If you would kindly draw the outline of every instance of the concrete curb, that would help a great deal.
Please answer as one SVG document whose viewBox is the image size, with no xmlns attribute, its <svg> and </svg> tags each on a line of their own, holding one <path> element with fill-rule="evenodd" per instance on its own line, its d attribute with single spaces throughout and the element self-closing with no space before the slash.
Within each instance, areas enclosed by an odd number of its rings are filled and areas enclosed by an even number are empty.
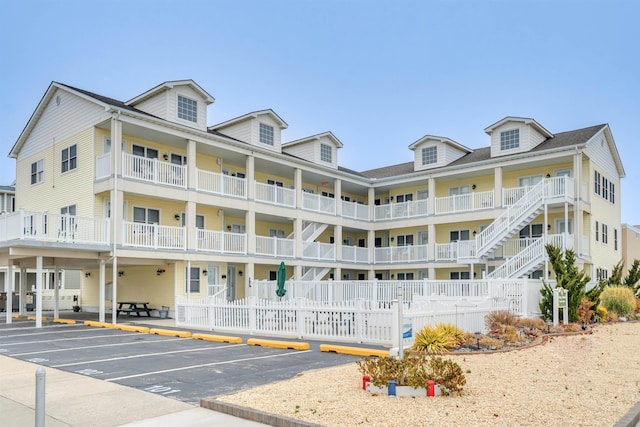
<svg viewBox="0 0 640 427">
<path fill-rule="evenodd" d="M 116 325 L 109 323 L 94 321 L 90 321 L 88 320 L 83 322 L 85 326 L 97 327 L 114 329 Z"/>
<path fill-rule="evenodd" d="M 640 422 L 640 402 L 638 402 L 613 426 L 616 427 L 636 427 Z"/>
<path fill-rule="evenodd" d="M 57 318 L 53 319 L 54 324 L 55 323 L 70 324 L 74 324 L 78 323 L 74 320 L 72 319 L 66 319 Z"/>
<path fill-rule="evenodd" d="M 320 344 L 320 350 L 324 352 L 334 352 L 336 353 L 353 355 L 365 357 L 389 357 L 389 351 L 383 350 L 379 350 L 367 348 L 345 346 L 326 344 Z"/>
<path fill-rule="evenodd" d="M 287 417 L 279 416 L 274 414 L 219 401 L 213 398 L 210 399 L 206 398 L 200 400 L 200 406 L 204 408 L 241 418 L 276 427 L 326 427 L 322 425 L 303 421 Z"/>
<path fill-rule="evenodd" d="M 193 333 L 191 337 L 193 339 L 203 340 L 210 341 L 227 343 L 234 344 L 240 344 L 244 341 L 239 337 L 227 336 L 217 335 L 198 333 Z"/>
<path fill-rule="evenodd" d="M 115 329 L 132 332 L 147 333 L 149 333 L 150 329 L 149 327 L 136 326 L 123 324 L 117 324 L 114 329 Z"/>
<path fill-rule="evenodd" d="M 190 338 L 192 335 L 192 333 L 188 331 L 169 330 L 167 329 L 152 328 L 149 331 L 150 334 L 154 334 L 164 336 L 178 337 L 185 338 Z"/>
<path fill-rule="evenodd" d="M 310 345 L 306 342 L 293 342 L 287 341 L 269 340 L 263 339 L 251 338 L 246 341 L 247 345 L 260 346 L 276 348 L 298 350 L 310 350 Z"/>
</svg>

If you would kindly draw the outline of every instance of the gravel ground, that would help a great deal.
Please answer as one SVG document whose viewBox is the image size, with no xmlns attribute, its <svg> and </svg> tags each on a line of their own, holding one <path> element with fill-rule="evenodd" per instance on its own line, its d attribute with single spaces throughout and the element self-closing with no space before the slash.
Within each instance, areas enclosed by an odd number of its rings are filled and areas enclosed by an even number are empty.
<svg viewBox="0 0 640 427">
<path fill-rule="evenodd" d="M 461 396 L 426 398 L 375 396 L 361 390 L 362 376 L 354 363 L 331 368 L 304 372 L 293 379 L 264 386 L 219 398 L 219 400 L 327 426 L 411 426 L 434 425 L 465 426 L 612 426 L 640 399 L 640 322 L 597 325 L 590 334 L 553 337 L 539 345 L 519 350 L 489 354 L 464 354 L 447 356 L 460 364 L 467 379 L 467 384 Z"/>
</svg>

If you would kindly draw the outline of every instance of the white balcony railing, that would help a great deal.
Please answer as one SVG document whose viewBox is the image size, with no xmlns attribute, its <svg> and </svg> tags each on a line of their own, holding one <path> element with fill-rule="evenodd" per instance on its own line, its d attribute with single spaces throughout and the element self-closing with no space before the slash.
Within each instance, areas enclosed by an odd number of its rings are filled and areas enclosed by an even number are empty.
<svg viewBox="0 0 640 427">
<path fill-rule="evenodd" d="M 453 261 L 457 260 L 458 256 L 458 247 L 457 242 L 452 242 L 448 243 L 435 243 L 435 252 L 436 250 L 435 259 L 437 261 Z"/>
<path fill-rule="evenodd" d="M 374 253 L 374 263 L 391 263 L 427 261 L 428 253 L 428 245 L 410 245 L 408 246 L 395 246 L 375 248 Z"/>
<path fill-rule="evenodd" d="M 100 179 L 108 177 L 111 175 L 111 158 L 110 153 L 106 153 L 96 156 L 96 179 Z"/>
<path fill-rule="evenodd" d="M 0 241 L 5 241 L 17 239 L 36 241 L 105 245 L 109 243 L 109 220 L 105 218 L 92 218 L 50 213 L 19 210 L 8 214 L 0 215 Z"/>
<path fill-rule="evenodd" d="M 247 254 L 247 236 L 243 233 L 236 233 L 210 230 L 198 229 L 197 232 L 198 250 L 220 253 Z"/>
<path fill-rule="evenodd" d="M 303 192 L 302 197 L 302 209 L 318 212 L 332 214 L 336 214 L 336 202 L 335 198 L 332 198 L 307 192 Z"/>
<path fill-rule="evenodd" d="M 350 246 L 342 245 L 342 261 L 348 262 L 363 263 L 369 263 L 369 252 L 368 248 L 354 246 Z"/>
<path fill-rule="evenodd" d="M 295 244 L 294 240 L 274 237 L 260 236 L 256 236 L 256 254 L 275 257 L 284 257 L 291 258 L 295 256 Z"/>
<path fill-rule="evenodd" d="M 295 190 L 263 183 L 255 182 L 255 200 L 258 201 L 288 207 L 295 207 Z"/>
<path fill-rule="evenodd" d="M 342 201 L 342 216 L 344 217 L 362 220 L 369 220 L 369 206 L 364 204 L 353 202 Z"/>
<path fill-rule="evenodd" d="M 467 194 L 456 195 L 444 197 L 437 197 L 435 204 L 435 214 L 447 214 L 465 212 L 484 209 L 489 209 L 494 207 L 494 191 L 486 191 L 484 192 L 475 192 Z"/>
<path fill-rule="evenodd" d="M 560 177 L 548 178 L 545 179 L 544 190 L 544 198 L 550 198 L 562 197 L 573 198 L 574 193 L 573 179 L 569 177 L 561 176 Z M 523 197 L 526 192 L 533 188 L 533 186 L 520 186 L 522 187 L 504 188 L 502 191 L 502 203 L 504 207 L 512 206 Z"/>
<path fill-rule="evenodd" d="M 332 244 L 323 243 L 319 242 L 303 242 L 303 251 L 302 258 L 308 259 L 321 260 L 328 260 L 335 261 L 335 246 Z"/>
<path fill-rule="evenodd" d="M 247 183 L 246 179 L 199 169 L 197 171 L 197 179 L 196 188 L 200 191 L 228 196 L 237 197 L 247 199 Z"/>
<path fill-rule="evenodd" d="M 164 162 L 157 159 L 152 159 L 126 153 L 122 153 L 122 171 L 123 177 L 136 179 L 148 182 L 168 185 L 182 188 L 186 188 L 186 179 L 187 173 L 186 166 L 173 164 L 168 162 Z"/>
<path fill-rule="evenodd" d="M 123 229 L 123 245 L 126 246 L 147 248 L 160 249 L 175 249 L 186 250 L 186 227 L 167 226 L 156 224 L 150 224 L 125 221 Z"/>
<path fill-rule="evenodd" d="M 388 220 L 402 218 L 408 218 L 426 216 L 427 212 L 428 202 L 426 198 L 421 200 L 402 202 L 375 206 L 374 211 L 374 221 Z"/>
</svg>

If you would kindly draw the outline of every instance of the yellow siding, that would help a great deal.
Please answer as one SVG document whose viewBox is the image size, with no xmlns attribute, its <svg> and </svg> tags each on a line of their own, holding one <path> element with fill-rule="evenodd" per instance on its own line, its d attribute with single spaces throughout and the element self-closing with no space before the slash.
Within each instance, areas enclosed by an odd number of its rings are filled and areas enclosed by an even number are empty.
<svg viewBox="0 0 640 427">
<path fill-rule="evenodd" d="M 538 175 L 542 175 L 544 178 L 548 173 L 552 178 L 554 175 L 554 171 L 561 169 L 573 169 L 573 163 L 561 163 L 563 164 L 551 165 L 542 165 L 535 167 L 513 171 L 507 171 L 503 172 L 503 187 L 506 188 L 518 187 L 518 178 Z"/>
<path fill-rule="evenodd" d="M 162 199 L 148 198 L 143 196 L 139 196 L 127 194 L 125 198 L 127 204 L 126 221 L 133 221 L 133 207 L 140 207 L 156 209 L 160 210 L 160 225 L 180 226 L 181 222 L 173 217 L 177 214 L 181 215 L 181 213 L 185 211 L 185 207 L 184 203 L 179 202 L 169 199 Z"/>
<path fill-rule="evenodd" d="M 260 221 L 256 221 L 256 227 L 255 234 L 259 236 L 269 236 L 269 229 L 280 229 L 284 230 L 285 237 L 293 232 L 293 224 L 288 223 L 290 224 L 272 222 Z"/>
<path fill-rule="evenodd" d="M 88 129 L 62 141 L 56 141 L 55 145 L 49 147 L 34 155 L 17 162 L 16 203 L 16 209 L 25 208 L 29 210 L 44 211 L 59 213 L 62 207 L 76 204 L 78 216 L 91 217 L 94 211 L 93 204 L 93 173 L 94 156 L 92 140 L 93 136 L 93 129 Z M 61 151 L 77 143 L 77 168 L 64 173 L 61 172 Z M 31 163 L 35 162 L 44 158 L 44 178 L 42 182 L 31 186 Z"/>
</svg>

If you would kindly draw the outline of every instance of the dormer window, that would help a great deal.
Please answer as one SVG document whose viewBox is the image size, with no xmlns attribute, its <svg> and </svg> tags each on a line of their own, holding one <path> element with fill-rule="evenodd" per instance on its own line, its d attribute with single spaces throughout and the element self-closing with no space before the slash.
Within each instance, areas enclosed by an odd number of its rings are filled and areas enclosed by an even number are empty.
<svg viewBox="0 0 640 427">
<path fill-rule="evenodd" d="M 325 144 L 321 144 L 320 147 L 320 155 L 321 161 L 329 163 L 332 163 L 332 150 L 331 146 Z"/>
<path fill-rule="evenodd" d="M 178 118 L 190 121 L 196 123 L 197 121 L 197 101 L 191 99 L 178 94 Z"/>
<path fill-rule="evenodd" d="M 437 163 L 437 146 L 433 146 L 431 147 L 427 147 L 422 149 L 422 165 L 427 165 Z"/>
<path fill-rule="evenodd" d="M 263 123 L 260 123 L 259 132 L 259 141 L 262 143 L 273 146 L 274 144 L 274 127 Z"/>
<path fill-rule="evenodd" d="M 506 131 L 500 133 L 501 149 L 502 151 L 519 148 L 519 129 L 510 130 Z"/>
</svg>

